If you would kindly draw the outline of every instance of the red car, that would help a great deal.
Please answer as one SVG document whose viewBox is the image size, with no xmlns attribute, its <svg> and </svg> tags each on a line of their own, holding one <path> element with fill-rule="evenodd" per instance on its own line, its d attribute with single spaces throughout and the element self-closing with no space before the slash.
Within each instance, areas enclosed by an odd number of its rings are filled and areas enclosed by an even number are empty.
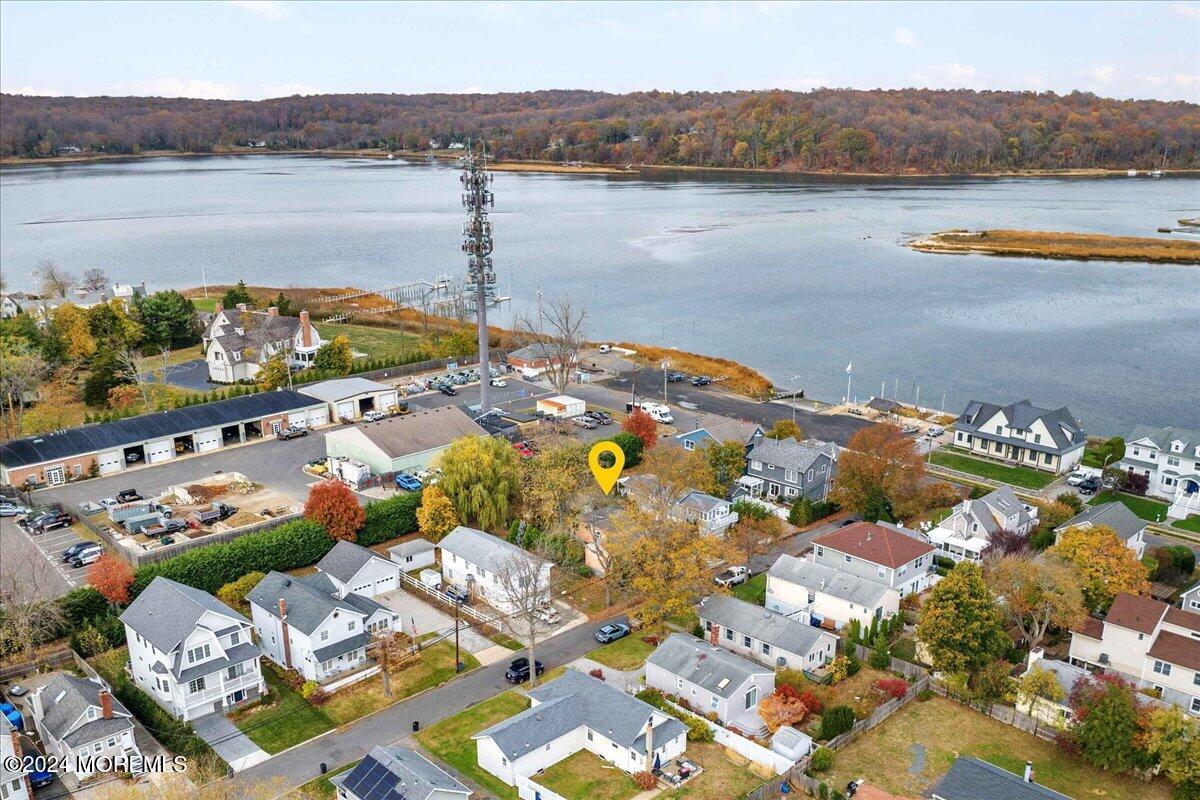
<svg viewBox="0 0 1200 800">
<path fill-rule="evenodd" d="M 523 441 L 514 443 L 513 446 L 523 458 L 530 458 L 534 456 L 534 452 L 530 445 L 526 442 Z"/>
</svg>

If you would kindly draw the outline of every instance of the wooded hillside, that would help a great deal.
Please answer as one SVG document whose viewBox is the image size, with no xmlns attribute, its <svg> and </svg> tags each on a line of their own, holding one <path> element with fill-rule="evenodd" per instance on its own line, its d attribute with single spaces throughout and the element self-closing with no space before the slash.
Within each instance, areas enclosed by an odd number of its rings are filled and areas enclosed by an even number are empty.
<svg viewBox="0 0 1200 800">
<path fill-rule="evenodd" d="M 1081 92 L 1063 96 L 1050 93 L 912 89 L 892 91 L 822 89 L 810 92 L 643 92 L 620 95 L 574 90 L 468 95 L 327 95 L 252 101 L 230 101 L 124 97 L 56 98 L 3 95 L 0 119 L 0 155 L 44 157 L 72 144 L 89 152 L 129 154 L 147 150 L 209 152 L 263 141 L 272 149 L 387 148 L 428 150 L 431 138 L 442 147 L 459 140 L 486 138 L 500 158 L 587 161 L 614 164 L 650 164 L 864 172 L 979 172 L 1030 169 L 1200 167 L 1200 105 L 1178 102 L 1112 100 Z"/>
</svg>

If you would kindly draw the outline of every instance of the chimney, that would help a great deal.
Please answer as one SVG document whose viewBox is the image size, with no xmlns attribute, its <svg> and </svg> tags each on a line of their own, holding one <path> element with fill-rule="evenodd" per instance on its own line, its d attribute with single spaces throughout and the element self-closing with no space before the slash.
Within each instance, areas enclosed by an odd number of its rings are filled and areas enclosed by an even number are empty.
<svg viewBox="0 0 1200 800">
<path fill-rule="evenodd" d="M 282 643 L 285 666 L 288 670 L 292 668 L 292 663 L 290 647 L 289 629 L 286 620 L 287 612 L 286 601 L 281 597 L 278 602 L 278 608 L 281 621 L 281 631 Z"/>
<path fill-rule="evenodd" d="M 99 694 L 99 700 L 101 711 L 101 717 L 104 719 L 111 719 L 113 715 L 112 698 L 111 694 L 107 688 L 102 688 Z"/>
<path fill-rule="evenodd" d="M 1023 780 L 1027 783 L 1034 783 L 1034 769 L 1031 761 L 1027 761 L 1025 767 Z"/>
<path fill-rule="evenodd" d="M 238 311 L 245 312 L 249 309 L 246 303 L 236 303 L 236 307 Z"/>
<path fill-rule="evenodd" d="M 224 310 L 223 302 L 221 300 L 217 300 L 215 304 L 214 315 L 219 314 Z"/>
<path fill-rule="evenodd" d="M 1044 657 L 1044 648 L 1036 648 L 1031 650 L 1027 658 L 1027 668 L 1030 668 Z"/>
<path fill-rule="evenodd" d="M 277 317 L 279 313 L 279 310 L 277 306 L 268 307 L 267 312 L 268 316 Z"/>
<path fill-rule="evenodd" d="M 302 346 L 309 349 L 312 345 L 312 328 L 307 310 L 302 310 L 299 315 L 302 338 Z"/>
<path fill-rule="evenodd" d="M 15 727 L 11 731 L 11 740 L 13 754 L 19 759 L 23 757 L 23 750 L 19 734 Z M 34 796 L 33 788 L 28 773 L 23 773 L 23 779 L 26 796 L 30 798 Z"/>
<path fill-rule="evenodd" d="M 711 626 L 709 638 L 711 644 L 715 646 L 719 644 L 719 634 L 720 626 L 715 624 Z"/>
<path fill-rule="evenodd" d="M 653 715 L 648 720 L 646 728 L 647 764 L 645 769 L 650 772 L 653 768 L 654 762 L 653 727 Z"/>
</svg>

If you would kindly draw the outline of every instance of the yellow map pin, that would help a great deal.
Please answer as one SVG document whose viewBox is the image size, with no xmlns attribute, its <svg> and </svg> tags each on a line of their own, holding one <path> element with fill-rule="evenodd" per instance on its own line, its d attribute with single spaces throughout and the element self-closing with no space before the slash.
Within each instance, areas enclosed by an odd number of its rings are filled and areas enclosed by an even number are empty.
<svg viewBox="0 0 1200 800">
<path fill-rule="evenodd" d="M 618 445 L 611 441 L 602 441 L 596 443 L 590 450 L 588 460 L 591 471 L 599 485 L 605 494 L 609 494 L 623 471 L 625 459 L 624 453 Z M 611 454 L 614 460 L 613 466 L 609 467 L 602 466 L 600 462 L 600 456 L 605 453 Z"/>
</svg>

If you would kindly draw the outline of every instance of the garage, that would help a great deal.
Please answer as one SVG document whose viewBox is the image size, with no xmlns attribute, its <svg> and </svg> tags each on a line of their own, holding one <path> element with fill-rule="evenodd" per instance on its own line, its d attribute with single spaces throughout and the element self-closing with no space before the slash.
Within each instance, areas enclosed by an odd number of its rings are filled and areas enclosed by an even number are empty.
<svg viewBox="0 0 1200 800">
<path fill-rule="evenodd" d="M 119 471 L 123 468 L 124 462 L 124 454 L 122 449 L 101 452 L 97 457 L 98 468 L 101 475 L 111 474 Z"/>
<path fill-rule="evenodd" d="M 398 404 L 398 397 L 396 391 L 379 394 L 376 399 L 376 410 L 387 411 Z"/>
<path fill-rule="evenodd" d="M 375 596 L 398 589 L 398 576 L 392 575 L 380 579 L 376 581 L 373 596 Z"/>
<path fill-rule="evenodd" d="M 320 427 L 328 424 L 329 420 L 329 411 L 327 406 L 322 406 L 319 408 L 309 409 L 307 416 L 307 426 L 310 428 Z"/>
<path fill-rule="evenodd" d="M 336 404 L 336 412 L 339 419 L 353 419 L 355 416 L 355 405 L 354 401 L 343 401 Z"/>
<path fill-rule="evenodd" d="M 348 377 L 321 382 L 300 388 L 300 392 L 321 400 L 325 402 L 334 421 L 358 419 L 370 411 L 388 411 L 399 404 L 398 392 L 394 386 L 360 377 Z"/>
<path fill-rule="evenodd" d="M 307 427 L 307 413 L 303 411 L 288 414 L 288 425 L 301 428 Z"/>
<path fill-rule="evenodd" d="M 194 435 L 195 451 L 199 453 L 215 450 L 221 448 L 222 438 L 222 433 L 220 428 L 213 428 L 200 431 Z"/>
<path fill-rule="evenodd" d="M 174 457 L 175 453 L 174 443 L 173 439 L 156 440 L 145 445 L 146 457 L 149 464 L 161 463 Z"/>
</svg>

